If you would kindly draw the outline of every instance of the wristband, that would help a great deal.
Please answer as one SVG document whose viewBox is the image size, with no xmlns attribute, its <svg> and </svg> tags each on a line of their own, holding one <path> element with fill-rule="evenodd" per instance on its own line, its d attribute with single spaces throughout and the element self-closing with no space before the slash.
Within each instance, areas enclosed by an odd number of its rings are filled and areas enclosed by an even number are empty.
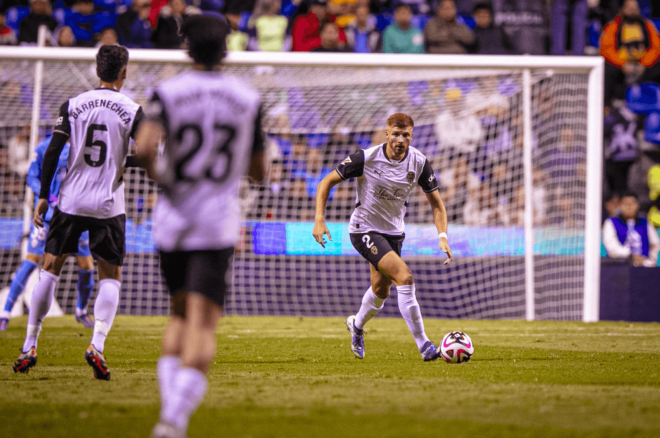
<svg viewBox="0 0 660 438">
<path fill-rule="evenodd" d="M 447 233 L 445 232 L 441 232 L 443 233 L 439 233 L 438 238 L 443 238 L 448 239 Z"/>
</svg>

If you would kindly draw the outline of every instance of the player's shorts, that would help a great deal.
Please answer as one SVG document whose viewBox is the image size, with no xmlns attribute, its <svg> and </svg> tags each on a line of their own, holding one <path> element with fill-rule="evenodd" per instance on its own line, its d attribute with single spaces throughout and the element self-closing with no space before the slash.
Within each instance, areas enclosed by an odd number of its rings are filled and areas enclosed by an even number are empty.
<svg viewBox="0 0 660 438">
<path fill-rule="evenodd" d="M 181 291 L 196 292 L 202 295 L 221 306 L 224 306 L 225 296 L 229 287 L 232 273 L 231 269 L 234 253 L 234 247 L 220 250 L 180 251 L 170 252 L 160 251 L 160 259 L 161 269 L 169 290 L 172 296 Z"/>
<path fill-rule="evenodd" d="M 78 243 L 81 236 L 84 232 L 89 231 L 89 250 L 95 259 L 101 259 L 114 266 L 122 266 L 125 253 L 125 225 L 126 219 L 124 214 L 106 219 L 101 219 L 89 217 L 72 215 L 62 212 L 56 207 L 50 222 L 50 229 L 47 236 L 45 252 L 58 256 L 74 253 L 78 250 Z"/>
<path fill-rule="evenodd" d="M 46 239 L 50 226 L 49 222 L 44 222 L 43 228 L 36 228 L 32 223 L 28 243 L 28 253 L 39 256 L 43 256 L 45 251 Z M 89 233 L 86 231 L 82 233 L 78 242 L 78 249 L 75 255 L 79 257 L 86 257 L 91 255 L 89 247 Z"/>
<path fill-rule="evenodd" d="M 400 256 L 403 242 L 405 238 L 405 234 L 401 235 L 390 235 L 374 232 L 369 232 L 365 233 L 350 233 L 351 241 L 355 249 L 368 261 L 377 268 L 379 262 L 388 252 L 393 251 Z"/>
</svg>

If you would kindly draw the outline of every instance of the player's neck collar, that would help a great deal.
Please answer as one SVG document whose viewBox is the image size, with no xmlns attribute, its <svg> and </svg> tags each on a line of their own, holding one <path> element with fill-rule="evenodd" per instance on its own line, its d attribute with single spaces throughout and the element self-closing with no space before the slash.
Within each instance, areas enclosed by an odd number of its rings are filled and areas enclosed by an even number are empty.
<svg viewBox="0 0 660 438">
<path fill-rule="evenodd" d="M 106 90 L 115 92 L 119 92 L 119 91 L 113 88 L 106 87 L 100 86 L 95 90 Z"/>
<path fill-rule="evenodd" d="M 385 157 L 388 161 L 392 162 L 387 153 L 387 142 L 384 142 L 382 146 L 382 150 Z M 397 162 L 401 163 L 407 158 L 410 149 L 409 146 L 405 153 L 403 158 Z"/>
</svg>

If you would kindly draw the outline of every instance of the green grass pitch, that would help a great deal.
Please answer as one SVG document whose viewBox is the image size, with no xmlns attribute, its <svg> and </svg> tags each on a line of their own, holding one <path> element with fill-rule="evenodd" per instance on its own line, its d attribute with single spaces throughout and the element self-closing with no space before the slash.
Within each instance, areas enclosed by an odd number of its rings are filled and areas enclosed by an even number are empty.
<svg viewBox="0 0 660 438">
<path fill-rule="evenodd" d="M 223 319 L 217 333 L 217 354 L 210 373 L 208 395 L 190 423 L 189 437 L 464 437 L 660 437 L 660 324 L 443 320 L 426 320 L 426 330 L 436 342 L 450 330 L 463 330 L 473 338 L 476 353 L 468 364 L 423 363 L 403 320 L 376 318 L 367 327 L 365 360 L 354 360 L 349 348 L 349 336 L 340 318 L 231 317 Z M 157 420 L 159 403 L 155 367 L 166 317 L 118 317 L 105 347 L 112 374 L 111 382 L 95 381 L 82 356 L 92 334 L 68 316 L 46 320 L 39 345 L 38 365 L 27 375 L 15 375 L 10 368 L 22 343 L 26 317 L 12 320 L 8 331 L 0 334 L 0 437 L 146 437 Z"/>
</svg>

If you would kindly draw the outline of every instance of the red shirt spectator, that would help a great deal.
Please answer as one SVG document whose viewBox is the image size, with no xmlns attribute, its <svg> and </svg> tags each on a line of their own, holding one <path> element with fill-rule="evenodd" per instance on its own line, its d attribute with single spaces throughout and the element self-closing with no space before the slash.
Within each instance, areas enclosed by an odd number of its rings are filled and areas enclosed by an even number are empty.
<svg viewBox="0 0 660 438">
<path fill-rule="evenodd" d="M 334 17 L 327 15 L 325 0 L 311 0 L 310 5 L 310 13 L 300 16 L 295 21 L 292 30 L 292 51 L 310 51 L 321 46 L 320 27 L 321 23 L 326 17 L 334 22 Z M 339 41 L 344 45 L 347 41 L 343 28 L 339 28 Z"/>
</svg>

